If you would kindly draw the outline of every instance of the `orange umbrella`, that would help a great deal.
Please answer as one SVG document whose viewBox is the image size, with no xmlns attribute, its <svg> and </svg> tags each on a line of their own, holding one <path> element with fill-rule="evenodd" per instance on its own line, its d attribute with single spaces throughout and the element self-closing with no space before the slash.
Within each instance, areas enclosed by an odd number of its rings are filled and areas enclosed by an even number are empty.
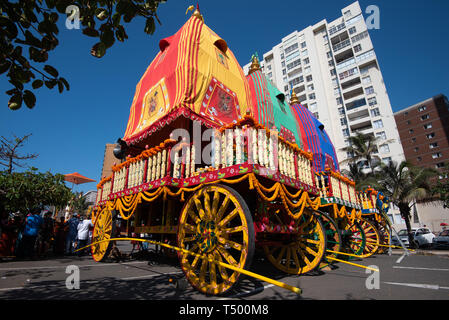
<svg viewBox="0 0 449 320">
<path fill-rule="evenodd" d="M 65 181 L 71 182 L 78 185 L 79 184 L 91 182 L 95 182 L 95 180 L 88 178 L 76 172 L 75 173 L 67 174 L 65 174 Z"/>
</svg>

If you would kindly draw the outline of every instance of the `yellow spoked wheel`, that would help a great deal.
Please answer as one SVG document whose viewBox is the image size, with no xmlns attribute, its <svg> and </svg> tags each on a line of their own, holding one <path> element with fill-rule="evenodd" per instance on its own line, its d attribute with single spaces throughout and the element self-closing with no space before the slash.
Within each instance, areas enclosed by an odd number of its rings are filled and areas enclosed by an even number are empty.
<svg viewBox="0 0 449 320">
<path fill-rule="evenodd" d="M 325 253 L 326 245 L 326 239 L 325 230 L 317 215 L 308 210 L 304 210 L 302 216 L 296 221 L 293 227 L 297 232 L 294 231 L 287 235 L 283 234 L 272 234 L 271 240 L 274 244 L 262 246 L 269 261 L 278 269 L 289 274 L 294 274 L 298 275 L 312 271 L 319 266 Z"/>
<path fill-rule="evenodd" d="M 366 241 L 364 249 L 362 254 L 361 255 L 362 259 L 370 256 L 376 253 L 379 247 L 379 246 L 381 239 L 379 233 L 373 223 L 368 221 L 369 220 L 360 219 L 359 222 L 360 225 L 363 230 L 365 237 Z"/>
<path fill-rule="evenodd" d="M 198 254 L 205 255 L 210 259 L 222 262 L 245 269 L 251 264 L 255 245 L 253 221 L 246 203 L 238 192 L 228 186 L 220 185 L 209 185 L 199 190 L 192 195 L 183 208 L 179 221 L 178 234 L 178 246 L 182 248 Z M 237 283 L 240 273 L 192 255 L 185 253 L 178 253 L 179 260 L 187 279 L 195 289 L 203 293 L 216 295 L 225 293 Z"/>
<path fill-rule="evenodd" d="M 384 245 L 390 245 L 390 237 L 391 237 L 389 228 L 386 222 L 385 221 L 381 221 L 383 222 L 377 224 L 377 229 L 379 233 L 381 240 L 381 242 L 380 243 Z M 379 247 L 378 252 L 379 253 L 384 253 L 388 252 L 388 247 Z"/>
<path fill-rule="evenodd" d="M 112 216 L 111 211 L 105 208 L 99 213 L 96 217 L 95 223 L 92 235 L 92 244 L 99 241 L 111 239 L 112 227 Z M 112 246 L 112 242 L 106 241 L 91 246 L 91 251 L 93 259 L 98 262 L 102 261 L 106 258 L 109 251 Z"/>
<path fill-rule="evenodd" d="M 342 236 L 337 224 L 335 220 L 330 217 L 327 213 L 320 212 L 320 219 L 322 223 L 325 230 L 326 238 L 326 249 L 325 257 L 322 264 L 323 267 L 333 260 L 328 260 L 325 258 L 330 257 L 333 258 L 337 258 L 338 253 L 333 253 L 336 252 L 340 252 L 342 248 L 343 243 L 342 242 Z M 334 252 L 328 252 L 327 250 L 334 251 Z"/>
<path fill-rule="evenodd" d="M 343 224 L 342 231 L 342 249 L 344 252 L 356 255 L 362 255 L 365 249 L 366 241 L 365 234 L 363 229 L 357 221 L 350 222 L 349 220 L 345 219 L 339 221 Z"/>
</svg>

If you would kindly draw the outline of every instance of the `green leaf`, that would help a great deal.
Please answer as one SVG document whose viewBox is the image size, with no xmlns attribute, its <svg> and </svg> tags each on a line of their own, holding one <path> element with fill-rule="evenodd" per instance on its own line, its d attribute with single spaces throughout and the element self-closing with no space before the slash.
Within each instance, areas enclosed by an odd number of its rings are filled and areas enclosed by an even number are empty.
<svg viewBox="0 0 449 320">
<path fill-rule="evenodd" d="M 93 37 L 97 37 L 99 36 L 99 32 L 96 29 L 92 28 L 86 28 L 82 30 L 82 33 L 88 36 Z"/>
<path fill-rule="evenodd" d="M 54 77 L 58 77 L 58 71 L 56 69 L 49 65 L 45 65 L 44 68 L 45 71 Z"/>
<path fill-rule="evenodd" d="M 155 25 L 154 18 L 152 17 L 148 18 L 147 17 L 146 24 L 144 30 L 145 33 L 153 35 L 155 31 Z"/>
<path fill-rule="evenodd" d="M 111 47 L 114 44 L 115 40 L 114 33 L 111 27 L 112 26 L 108 26 L 101 35 L 100 38 L 101 42 L 105 44 L 106 48 L 107 48 Z"/>
<path fill-rule="evenodd" d="M 43 87 L 41 86 L 45 83 L 41 80 L 35 80 L 34 82 L 33 80 L 32 87 L 33 89 L 37 89 L 41 87 Z"/>
<path fill-rule="evenodd" d="M 70 89 L 70 87 L 68 81 L 64 78 L 62 77 L 58 80 L 63 83 L 66 88 L 67 91 L 71 90 Z"/>
<path fill-rule="evenodd" d="M 36 98 L 34 94 L 30 91 L 29 90 L 25 90 L 24 92 L 23 99 L 27 107 L 31 109 L 35 106 L 36 102 Z"/>
<path fill-rule="evenodd" d="M 102 8 L 98 8 L 95 12 L 96 17 L 101 21 L 105 20 L 108 16 L 108 11 L 106 9 Z"/>
<path fill-rule="evenodd" d="M 4 63 L 0 64 L 0 74 L 1 74 L 9 70 L 10 66 L 11 66 L 11 62 L 9 61 L 5 61 Z"/>
<path fill-rule="evenodd" d="M 10 99 L 8 103 L 8 107 L 12 110 L 16 110 L 20 109 L 20 108 L 22 104 L 22 97 L 21 93 L 16 93 L 18 94 L 13 95 Z"/>
<path fill-rule="evenodd" d="M 100 58 L 104 56 L 106 52 L 106 46 L 103 42 L 99 42 L 92 47 L 91 51 L 91 55 L 92 55 L 95 57 Z"/>
</svg>

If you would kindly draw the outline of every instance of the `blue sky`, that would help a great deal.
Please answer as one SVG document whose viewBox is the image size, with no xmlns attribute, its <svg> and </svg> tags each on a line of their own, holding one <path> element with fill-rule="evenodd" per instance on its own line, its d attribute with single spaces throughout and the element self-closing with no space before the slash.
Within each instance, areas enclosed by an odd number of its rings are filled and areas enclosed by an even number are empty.
<svg viewBox="0 0 449 320">
<path fill-rule="evenodd" d="M 51 54 L 48 63 L 56 67 L 61 75 L 69 81 L 71 90 L 60 95 L 56 90 L 41 89 L 36 92 L 37 104 L 33 111 L 23 106 L 19 111 L 11 111 L 7 108 L 8 96 L 3 92 L 11 88 L 4 75 L 0 76 L 0 135 L 10 137 L 14 134 L 20 136 L 33 133 L 22 153 L 38 153 L 39 157 L 26 163 L 41 170 L 56 173 L 67 173 L 78 172 L 99 182 L 101 172 L 105 143 L 113 143 L 124 134 L 136 84 L 158 51 L 159 40 L 175 33 L 185 22 L 191 14 L 185 15 L 186 8 L 196 1 L 168 0 L 158 11 L 162 26 L 158 26 L 153 37 L 143 33 L 144 19 L 137 19 L 126 26 L 129 39 L 124 43 L 117 42 L 102 59 L 91 57 L 90 50 L 96 39 L 83 36 L 80 30 L 69 30 L 64 27 L 64 19 L 60 18 L 59 47 Z M 410 1 L 388 0 L 360 0 L 363 12 L 368 5 L 377 5 L 380 10 L 380 30 L 370 30 L 371 36 L 393 109 L 396 111 L 440 93 L 449 95 L 449 28 L 446 20 L 449 9 L 449 1 L 443 0 Z M 300 30 L 323 19 L 331 21 L 341 16 L 340 10 L 355 1 L 350 0 L 292 1 L 203 1 L 199 3 L 206 24 L 224 39 L 242 66 L 246 64 L 256 50 L 260 55 L 269 50 L 285 36 L 295 30 Z M 95 182 L 74 187 L 78 191 L 85 191 L 97 188 Z"/>
</svg>

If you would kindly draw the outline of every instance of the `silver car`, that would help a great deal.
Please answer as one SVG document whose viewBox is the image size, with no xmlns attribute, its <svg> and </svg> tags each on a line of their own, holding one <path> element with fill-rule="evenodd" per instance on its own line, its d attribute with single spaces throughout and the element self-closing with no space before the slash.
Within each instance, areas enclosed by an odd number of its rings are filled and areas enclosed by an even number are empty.
<svg viewBox="0 0 449 320">
<path fill-rule="evenodd" d="M 439 232 L 441 233 L 437 236 L 433 238 L 433 247 L 437 249 L 442 248 L 448 248 L 449 246 L 449 230 L 445 230 L 441 232 Z"/>
<path fill-rule="evenodd" d="M 424 247 L 428 247 L 432 246 L 432 242 L 435 235 L 427 228 L 412 228 L 411 230 L 416 246 L 420 248 Z M 409 246 L 409 240 L 408 235 L 406 229 L 403 229 L 398 232 L 398 236 L 405 246 Z M 392 244 L 398 246 L 401 244 L 395 235 L 392 235 Z"/>
</svg>

